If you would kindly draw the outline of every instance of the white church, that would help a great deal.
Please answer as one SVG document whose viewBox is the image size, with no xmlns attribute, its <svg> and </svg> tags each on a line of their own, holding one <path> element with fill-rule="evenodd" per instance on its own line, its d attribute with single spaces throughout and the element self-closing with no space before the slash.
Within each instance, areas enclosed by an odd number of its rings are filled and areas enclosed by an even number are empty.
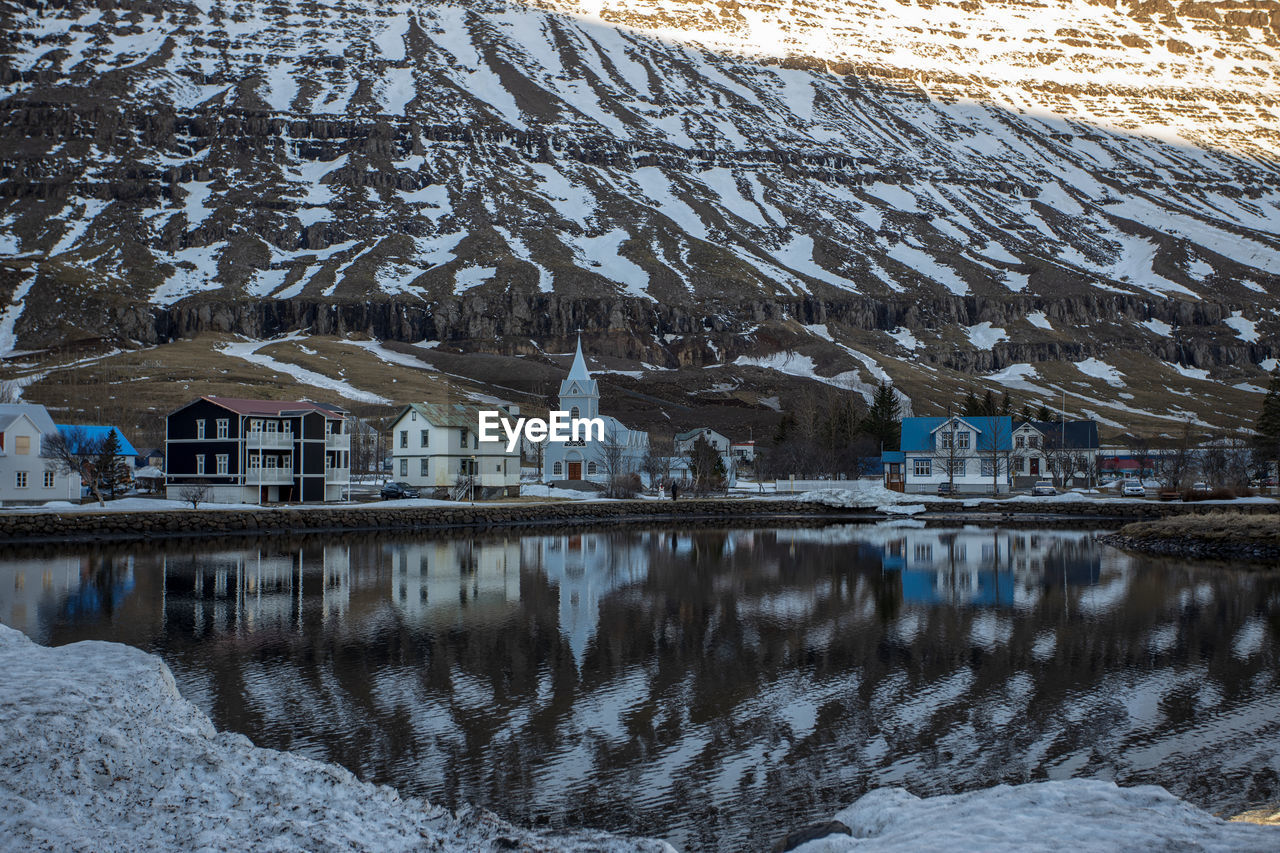
<svg viewBox="0 0 1280 853">
<path fill-rule="evenodd" d="M 572 419 L 602 418 L 604 425 L 603 441 L 591 430 L 586 431 L 587 439 L 564 442 L 548 442 L 544 454 L 544 479 L 605 483 L 609 476 L 606 449 L 617 444 L 620 456 L 618 473 L 639 472 L 649 446 L 648 432 L 632 430 L 613 417 L 599 415 L 599 386 L 587 370 L 579 338 L 572 366 L 568 375 L 561 383 L 559 391 L 559 409 L 570 413 Z"/>
</svg>

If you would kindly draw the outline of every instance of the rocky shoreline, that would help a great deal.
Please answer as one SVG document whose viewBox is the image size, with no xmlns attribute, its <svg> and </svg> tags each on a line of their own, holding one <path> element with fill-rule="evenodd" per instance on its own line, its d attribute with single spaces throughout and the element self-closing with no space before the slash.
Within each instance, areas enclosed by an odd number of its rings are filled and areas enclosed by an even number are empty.
<svg viewBox="0 0 1280 853">
<path fill-rule="evenodd" d="M 1158 556 L 1163 556 L 1237 562 L 1280 563 L 1280 546 L 1250 542 L 1219 542 L 1202 540 L 1192 535 L 1180 537 L 1142 537 L 1126 536 L 1118 532 L 1099 537 L 1099 541 L 1123 550 Z"/>
<path fill-rule="evenodd" d="M 833 505 L 819 501 L 791 498 L 699 498 L 673 502 L 648 500 L 578 501 L 411 506 L 380 503 L 358 505 L 251 508 L 158 509 L 41 511 L 0 514 L 0 542 L 9 545 L 60 542 L 129 542 L 197 537 L 280 536 L 345 533 L 440 531 L 559 526 L 580 527 L 623 524 L 696 524 L 763 521 L 773 524 L 818 524 L 842 521 L 879 521 L 900 516 L 887 507 Z M 1105 528 L 1170 518 L 1230 514 L 1233 518 L 1274 514 L 1277 504 L 1197 505 L 1126 502 L 1039 503 L 986 501 L 967 506 L 962 503 L 928 503 L 923 512 L 912 515 L 928 524 L 967 524 L 1059 528 L 1081 527 Z M 1186 556 L 1217 556 L 1217 552 L 1186 552 Z M 1256 559 L 1272 559 L 1272 551 L 1262 550 Z M 1108 544 L 1127 546 L 1109 537 Z"/>
<path fill-rule="evenodd" d="M 1280 513 L 1254 513 L 1248 516 L 1218 512 L 1185 518 L 1152 520 L 1127 525 L 1115 533 L 1100 537 L 1100 541 L 1124 550 L 1153 555 L 1259 564 L 1280 563 Z"/>
</svg>

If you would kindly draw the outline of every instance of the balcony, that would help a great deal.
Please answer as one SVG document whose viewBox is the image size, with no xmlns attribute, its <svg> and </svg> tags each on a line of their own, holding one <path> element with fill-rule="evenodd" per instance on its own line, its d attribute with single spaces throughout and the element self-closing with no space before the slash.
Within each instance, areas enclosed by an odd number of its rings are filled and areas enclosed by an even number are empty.
<svg viewBox="0 0 1280 853">
<path fill-rule="evenodd" d="M 351 473 L 351 469 L 348 467 L 343 468 L 327 467 L 325 473 L 326 483 L 341 483 L 345 484 L 350 482 Z"/>
<path fill-rule="evenodd" d="M 246 440 L 248 448 L 292 448 L 294 441 L 293 433 L 265 432 L 249 432 Z"/>
<path fill-rule="evenodd" d="M 351 444 L 351 437 L 350 433 L 330 433 L 326 435 L 326 448 L 331 449 L 349 449 Z"/>
<path fill-rule="evenodd" d="M 249 469 L 245 477 L 245 483 L 252 486 L 263 485 L 291 485 L 293 481 L 293 470 L 289 468 L 267 468 Z"/>
</svg>

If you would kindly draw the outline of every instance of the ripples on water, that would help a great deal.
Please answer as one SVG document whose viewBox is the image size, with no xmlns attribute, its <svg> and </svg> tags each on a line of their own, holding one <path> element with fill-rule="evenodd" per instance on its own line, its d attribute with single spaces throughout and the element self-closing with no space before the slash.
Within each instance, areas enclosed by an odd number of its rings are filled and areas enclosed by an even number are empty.
<svg viewBox="0 0 1280 853">
<path fill-rule="evenodd" d="M 1280 576 L 1123 556 L 1084 533 L 925 528 L 906 524 L 792 530 L 672 530 L 418 540 L 347 537 L 217 551 L 174 542 L 157 549 L 40 552 L 0 560 L 0 620 L 47 644 L 110 638 L 157 652 L 172 666 L 182 691 L 222 727 L 246 733 L 257 743 L 342 763 L 363 777 L 447 804 L 475 803 L 530 825 L 591 826 L 662 836 L 689 850 L 763 848 L 798 823 L 825 818 L 873 786 L 900 785 L 922 796 L 1038 779 L 1082 776 L 1160 784 L 1214 811 L 1231 812 L 1280 800 L 1280 691 L 1277 687 Z"/>
</svg>

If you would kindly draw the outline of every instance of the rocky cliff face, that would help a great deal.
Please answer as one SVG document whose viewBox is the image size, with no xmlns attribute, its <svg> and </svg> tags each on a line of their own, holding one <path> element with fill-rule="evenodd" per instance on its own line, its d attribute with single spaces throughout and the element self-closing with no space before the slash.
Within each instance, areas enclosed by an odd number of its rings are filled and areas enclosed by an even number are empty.
<svg viewBox="0 0 1280 853">
<path fill-rule="evenodd" d="M 581 328 L 596 353 L 633 361 L 640 370 L 722 364 L 863 387 L 884 374 L 917 391 L 917 409 L 945 406 L 948 388 L 967 378 L 1038 400 L 1074 393 L 1118 424 L 1127 416 L 1224 424 L 1255 405 L 1259 370 L 1273 365 L 1280 284 L 1280 84 L 1280 3 L 1258 1 L 1209 3 L 830 2 L 777 4 L 659 0 L 428 3 L 108 2 L 27 6 L 3 0 L 0 12 L 0 352 L 39 351 L 6 362 L 37 393 L 66 363 L 217 331 L 263 339 L 290 332 L 446 343 L 512 357 L 560 345 Z M 1157 392 L 1180 387 L 1196 401 L 1172 410 L 1135 405 L 1137 383 Z M 1201 401 L 1211 380 L 1223 396 Z"/>
</svg>

